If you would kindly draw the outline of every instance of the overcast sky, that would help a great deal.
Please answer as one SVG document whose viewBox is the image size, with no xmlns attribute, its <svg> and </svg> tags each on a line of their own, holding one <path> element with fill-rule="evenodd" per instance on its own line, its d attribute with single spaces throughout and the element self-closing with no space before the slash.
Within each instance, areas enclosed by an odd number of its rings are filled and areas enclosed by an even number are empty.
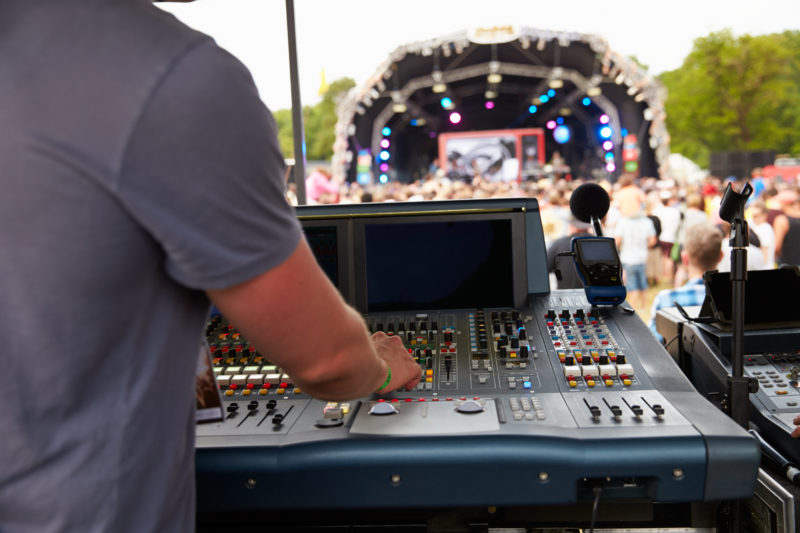
<svg viewBox="0 0 800 533">
<path fill-rule="evenodd" d="M 800 29 L 800 0 L 671 0 L 667 1 L 601 0 L 409 0 L 395 1 L 365 0 L 294 0 L 302 105 L 313 105 L 319 101 L 320 73 L 324 70 L 328 82 L 344 77 L 352 77 L 358 85 L 365 81 L 399 45 L 480 27 L 511 24 L 539 29 L 597 34 L 607 39 L 611 48 L 625 55 L 633 55 L 654 74 L 678 68 L 691 49 L 694 39 L 728 27 L 737 36 L 744 34 L 758 35 Z M 188 4 L 158 4 L 189 25 L 214 37 L 218 43 L 243 61 L 251 71 L 264 101 L 273 110 L 291 107 L 285 2 L 278 0 L 199 0 Z"/>
</svg>

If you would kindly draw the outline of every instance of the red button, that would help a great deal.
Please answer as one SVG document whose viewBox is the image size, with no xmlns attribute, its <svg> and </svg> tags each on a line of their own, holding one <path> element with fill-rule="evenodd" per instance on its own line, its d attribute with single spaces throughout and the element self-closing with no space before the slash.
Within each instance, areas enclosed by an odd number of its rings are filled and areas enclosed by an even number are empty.
<svg viewBox="0 0 800 533">
<path fill-rule="evenodd" d="M 288 387 L 288 383 L 287 382 L 283 382 L 279 384 L 280 388 L 286 388 Z"/>
<path fill-rule="evenodd" d="M 230 388 L 228 389 L 235 390 L 238 388 L 237 384 L 232 384 L 228 387 Z"/>
<path fill-rule="evenodd" d="M 246 385 L 247 390 L 248 389 L 252 389 L 254 388 L 254 384 L 250 383 Z"/>
</svg>

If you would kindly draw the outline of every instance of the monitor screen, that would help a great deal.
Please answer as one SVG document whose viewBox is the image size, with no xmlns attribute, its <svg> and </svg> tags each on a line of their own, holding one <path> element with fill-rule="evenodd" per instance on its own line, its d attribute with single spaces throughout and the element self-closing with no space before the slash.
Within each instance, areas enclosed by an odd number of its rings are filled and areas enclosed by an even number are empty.
<svg viewBox="0 0 800 533">
<path fill-rule="evenodd" d="M 795 304 L 800 292 L 800 270 L 796 267 L 769 270 L 748 271 L 745 286 L 745 310 L 744 320 L 745 324 L 782 323 L 800 321 L 800 308 Z M 722 273 L 714 271 L 705 273 L 704 278 L 708 295 L 718 319 L 731 321 L 733 317 L 732 288 L 729 271 Z"/>
<path fill-rule="evenodd" d="M 336 287 L 341 289 L 339 281 L 339 265 L 338 252 L 337 229 L 335 226 L 305 226 L 304 228 L 306 239 L 319 265 Z"/>
<path fill-rule="evenodd" d="M 576 241 L 577 246 L 579 246 L 583 260 L 601 262 L 615 262 L 617 259 L 615 252 L 613 240 L 609 239 L 597 239 L 585 238 Z"/>
<path fill-rule="evenodd" d="M 367 281 L 367 307 L 369 311 L 403 310 L 440 308 L 513 307 L 512 233 L 510 219 L 489 220 L 420 222 L 402 223 L 365 224 L 365 261 Z"/>
</svg>

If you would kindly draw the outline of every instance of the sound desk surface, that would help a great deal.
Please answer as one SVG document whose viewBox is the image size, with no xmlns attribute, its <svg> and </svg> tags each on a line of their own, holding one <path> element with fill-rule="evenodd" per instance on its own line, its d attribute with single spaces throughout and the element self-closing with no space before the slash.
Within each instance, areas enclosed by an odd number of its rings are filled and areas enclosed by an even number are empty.
<svg viewBox="0 0 800 533">
<path fill-rule="evenodd" d="M 697 393 L 639 319 L 616 308 L 592 309 L 581 291 L 556 291 L 533 298 L 532 307 L 381 312 L 364 315 L 370 329 L 398 336 L 423 370 L 423 379 L 414 390 L 344 402 L 325 402 L 309 398 L 277 367 L 267 361 L 220 316 L 210 322 L 207 332 L 226 409 L 225 421 L 197 426 L 198 503 L 203 510 L 260 509 L 295 509 L 566 504 L 585 498 L 599 479 L 609 493 L 621 498 L 687 502 L 749 497 L 759 461 L 757 444 Z M 347 488 L 358 487 L 357 500 Z"/>
</svg>

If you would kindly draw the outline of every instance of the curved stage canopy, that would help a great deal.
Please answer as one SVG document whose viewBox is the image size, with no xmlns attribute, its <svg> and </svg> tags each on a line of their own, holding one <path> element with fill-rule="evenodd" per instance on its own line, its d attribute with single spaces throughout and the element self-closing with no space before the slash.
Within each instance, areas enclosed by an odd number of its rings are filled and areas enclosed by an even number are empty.
<svg viewBox="0 0 800 533">
<path fill-rule="evenodd" d="M 431 162 L 438 161 L 439 134 L 470 131 L 540 128 L 545 132 L 545 161 L 550 162 L 557 151 L 575 177 L 615 178 L 626 168 L 625 162 L 635 157 L 636 165 L 627 164 L 642 176 L 658 176 L 667 164 L 669 145 L 664 108 L 665 89 L 635 61 L 612 50 L 604 38 L 593 35 L 508 26 L 472 30 L 405 45 L 395 49 L 364 84 L 351 90 L 339 106 L 332 171 L 354 181 L 358 171 L 363 179 L 411 181 L 424 176 Z M 570 137 L 565 143 L 555 141 L 553 125 L 567 126 Z M 457 124 L 449 120 L 454 111 L 461 117 Z"/>
</svg>

